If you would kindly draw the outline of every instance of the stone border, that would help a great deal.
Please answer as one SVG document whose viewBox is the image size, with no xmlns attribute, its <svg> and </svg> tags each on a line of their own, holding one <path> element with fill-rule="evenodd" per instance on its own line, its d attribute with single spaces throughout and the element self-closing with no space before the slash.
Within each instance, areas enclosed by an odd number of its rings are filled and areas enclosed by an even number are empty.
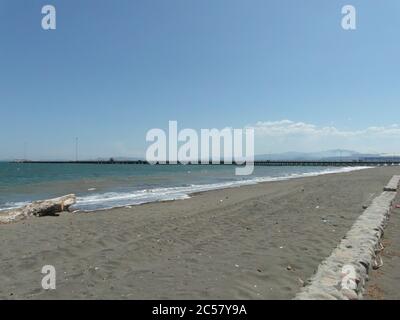
<svg viewBox="0 0 400 320">
<path fill-rule="evenodd" d="M 382 249 L 380 240 L 383 235 L 383 231 L 389 216 L 391 206 L 396 194 L 400 180 L 400 176 L 393 176 L 389 183 L 384 189 L 385 190 L 389 187 L 391 191 L 385 191 L 374 199 L 372 203 L 356 221 L 350 230 L 330 256 L 323 261 L 319 266 L 315 275 L 310 279 L 310 283 L 299 292 L 294 299 L 298 300 L 338 300 L 361 299 L 365 287 L 365 283 L 368 279 L 368 274 L 371 268 L 379 267 L 379 253 Z"/>
<path fill-rule="evenodd" d="M 384 187 L 384 191 L 397 191 L 397 189 L 399 184 L 400 176 L 398 175 L 396 175 L 392 177 L 388 184 Z"/>
</svg>

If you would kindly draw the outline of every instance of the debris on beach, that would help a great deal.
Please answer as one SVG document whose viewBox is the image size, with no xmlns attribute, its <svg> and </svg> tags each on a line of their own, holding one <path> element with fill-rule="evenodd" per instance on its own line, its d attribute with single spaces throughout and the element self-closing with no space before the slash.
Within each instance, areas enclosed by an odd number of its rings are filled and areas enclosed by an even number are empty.
<svg viewBox="0 0 400 320">
<path fill-rule="evenodd" d="M 65 196 L 57 198 L 45 200 L 35 201 L 23 207 L 7 211 L 3 214 L 0 214 L 0 223 L 9 223 L 19 221 L 28 218 L 32 216 L 40 217 L 45 216 L 53 216 L 61 212 L 69 210 L 69 207 L 76 203 L 76 197 L 73 193 Z"/>
</svg>

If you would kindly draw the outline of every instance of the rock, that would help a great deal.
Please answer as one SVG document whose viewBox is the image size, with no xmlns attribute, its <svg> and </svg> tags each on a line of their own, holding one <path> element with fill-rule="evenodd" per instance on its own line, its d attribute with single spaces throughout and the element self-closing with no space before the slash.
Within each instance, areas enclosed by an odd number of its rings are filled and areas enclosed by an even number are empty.
<svg viewBox="0 0 400 320">
<path fill-rule="evenodd" d="M 392 178 L 389 182 L 384 188 L 384 191 L 395 192 L 397 191 L 399 185 L 400 177 L 399 175 L 396 175 L 392 177 Z"/>
<path fill-rule="evenodd" d="M 357 293 L 356 292 L 356 291 L 349 289 L 342 289 L 341 293 L 347 298 L 350 300 L 358 300 L 359 298 Z"/>
</svg>

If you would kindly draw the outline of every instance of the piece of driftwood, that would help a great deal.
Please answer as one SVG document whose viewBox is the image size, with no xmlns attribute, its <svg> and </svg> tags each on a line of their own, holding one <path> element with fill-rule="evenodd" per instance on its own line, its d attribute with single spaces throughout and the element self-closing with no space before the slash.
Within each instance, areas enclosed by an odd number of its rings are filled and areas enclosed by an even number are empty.
<svg viewBox="0 0 400 320">
<path fill-rule="evenodd" d="M 76 203 L 76 196 L 73 194 L 72 194 L 61 197 L 47 200 L 35 201 L 23 207 L 7 211 L 0 213 L 0 223 L 8 223 L 17 221 L 25 219 L 32 216 L 36 216 L 40 217 L 43 216 L 54 215 L 57 213 L 68 210 L 70 206 Z"/>
</svg>

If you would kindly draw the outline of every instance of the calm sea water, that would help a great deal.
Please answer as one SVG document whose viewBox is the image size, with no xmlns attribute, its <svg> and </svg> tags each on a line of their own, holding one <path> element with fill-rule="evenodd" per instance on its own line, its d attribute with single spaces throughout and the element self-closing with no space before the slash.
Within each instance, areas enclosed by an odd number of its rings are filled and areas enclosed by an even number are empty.
<svg viewBox="0 0 400 320">
<path fill-rule="evenodd" d="M 355 170 L 360 168 L 300 167 L 255 167 L 254 173 L 250 176 L 235 176 L 235 166 L 206 165 L 167 166 L 133 165 L 58 164 L 32 164 L 0 163 L 0 211 L 21 206 L 31 201 L 61 196 L 70 193 L 74 193 L 78 196 L 75 208 L 81 210 L 92 210 L 139 204 L 149 202 L 188 198 L 191 193 L 202 191 L 252 184 L 264 181 L 270 181 L 337 172 Z"/>
</svg>

